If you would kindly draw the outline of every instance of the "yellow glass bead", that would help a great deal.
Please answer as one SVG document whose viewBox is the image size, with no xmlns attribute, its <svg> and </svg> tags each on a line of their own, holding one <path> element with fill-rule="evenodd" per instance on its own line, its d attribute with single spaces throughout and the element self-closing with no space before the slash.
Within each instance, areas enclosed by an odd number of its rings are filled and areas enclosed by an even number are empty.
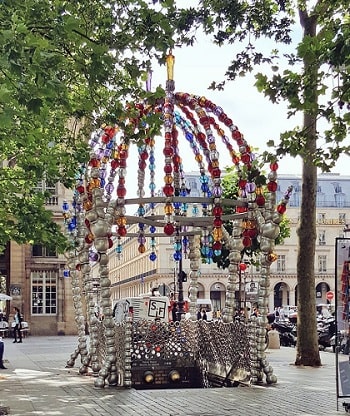
<svg viewBox="0 0 350 416">
<path fill-rule="evenodd" d="M 215 228 L 213 231 L 213 237 L 215 241 L 220 241 L 222 239 L 223 235 L 222 229 L 220 228 Z"/>
<path fill-rule="evenodd" d="M 172 214 L 174 209 L 172 205 L 166 205 L 164 208 L 164 210 L 165 214 L 170 215 L 168 214 Z"/>
<path fill-rule="evenodd" d="M 125 226 L 127 222 L 126 218 L 123 215 L 122 217 L 118 217 L 116 220 L 116 224 L 120 226 Z"/>
</svg>

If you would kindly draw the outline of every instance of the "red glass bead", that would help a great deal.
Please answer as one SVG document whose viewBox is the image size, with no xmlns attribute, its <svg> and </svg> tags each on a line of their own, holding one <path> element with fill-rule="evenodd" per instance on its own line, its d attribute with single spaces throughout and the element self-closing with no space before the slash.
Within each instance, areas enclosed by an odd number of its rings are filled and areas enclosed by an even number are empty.
<svg viewBox="0 0 350 416">
<path fill-rule="evenodd" d="M 118 185 L 117 190 L 117 195 L 119 198 L 123 198 L 125 197 L 127 192 L 125 186 L 123 185 Z"/>
<path fill-rule="evenodd" d="M 212 172 L 213 177 L 215 178 L 219 178 L 221 175 L 221 170 L 218 168 L 214 168 Z"/>
<path fill-rule="evenodd" d="M 275 192 L 277 189 L 277 182 L 273 181 L 270 181 L 267 185 L 268 190 L 271 192 Z"/>
<path fill-rule="evenodd" d="M 145 170 L 146 166 L 146 162 L 142 160 L 140 160 L 138 165 L 141 170 Z"/>
<path fill-rule="evenodd" d="M 119 236 L 123 237 L 127 234 L 127 230 L 125 226 L 119 226 L 117 231 L 119 235 Z"/>
<path fill-rule="evenodd" d="M 169 223 L 164 226 L 164 233 L 169 236 L 173 234 L 175 230 L 175 226 L 174 228 L 173 224 Z"/>
<path fill-rule="evenodd" d="M 258 195 L 256 198 L 256 204 L 259 206 L 264 206 L 265 204 L 265 197 L 262 195 Z"/>
<path fill-rule="evenodd" d="M 174 194 L 174 189 L 172 185 L 168 184 L 163 187 L 163 191 L 165 195 L 165 196 L 170 197 L 168 196 L 173 196 Z"/>
<path fill-rule="evenodd" d="M 90 160 L 89 165 L 93 167 L 99 167 L 100 165 L 100 161 L 98 159 L 94 158 Z"/>
<path fill-rule="evenodd" d="M 172 169 L 173 170 L 171 165 L 169 164 L 170 165 L 165 165 L 164 167 L 164 171 L 167 175 L 168 174 L 172 173 Z"/>
<path fill-rule="evenodd" d="M 220 241 L 217 241 L 213 243 L 212 248 L 214 250 L 220 250 L 222 249 L 222 245 Z"/>
<path fill-rule="evenodd" d="M 247 183 L 247 181 L 243 179 L 241 179 L 238 181 L 238 185 L 240 189 L 244 189 Z"/>
<path fill-rule="evenodd" d="M 174 151 L 172 147 L 165 147 L 163 150 L 163 152 L 164 156 L 168 157 L 172 157 L 174 153 Z"/>
<path fill-rule="evenodd" d="M 270 164 L 270 167 L 271 171 L 277 171 L 279 166 L 278 167 L 278 163 L 276 162 L 274 162 Z"/>
<path fill-rule="evenodd" d="M 181 163 L 181 157 L 178 155 L 174 155 L 172 159 L 174 164 L 177 164 Z"/>
<path fill-rule="evenodd" d="M 119 166 L 119 161 L 116 159 L 115 159 L 111 161 L 111 168 L 114 170 L 118 168 Z"/>
<path fill-rule="evenodd" d="M 122 168 L 126 168 L 127 164 L 127 160 L 125 159 L 120 159 L 119 166 Z"/>
<path fill-rule="evenodd" d="M 222 218 L 215 218 L 213 222 L 213 225 L 216 227 L 221 227 L 223 223 L 224 222 L 220 219 Z"/>
<path fill-rule="evenodd" d="M 245 263 L 241 263 L 239 264 L 239 268 L 241 271 L 245 271 L 247 269 L 247 265 Z"/>
<path fill-rule="evenodd" d="M 248 231 L 248 235 L 250 238 L 254 238 L 256 237 L 258 233 L 257 229 L 253 228 L 255 229 L 250 229 L 246 231 Z"/>
<path fill-rule="evenodd" d="M 236 212 L 238 213 L 242 213 L 247 212 L 248 208 L 246 207 L 236 207 Z"/>
<path fill-rule="evenodd" d="M 249 153 L 245 153 L 241 155 L 241 158 L 242 162 L 246 164 L 250 162 L 250 155 Z"/>
<path fill-rule="evenodd" d="M 232 138 L 236 140 L 241 139 L 242 137 L 242 135 L 239 130 L 234 130 L 232 133 Z"/>
<path fill-rule="evenodd" d="M 223 208 L 220 206 L 219 205 L 215 206 L 212 210 L 212 212 L 213 216 L 218 217 L 220 217 L 221 216 L 223 212 Z"/>
<path fill-rule="evenodd" d="M 285 213 L 287 208 L 286 209 L 286 205 L 282 204 L 281 204 L 277 206 L 277 212 L 281 214 L 284 214 Z"/>
<path fill-rule="evenodd" d="M 127 159 L 128 155 L 128 151 L 124 149 L 121 149 L 119 153 L 120 160 L 121 159 Z"/>
<path fill-rule="evenodd" d="M 252 241 L 250 237 L 244 237 L 242 241 L 244 247 L 250 247 L 252 245 Z"/>
</svg>

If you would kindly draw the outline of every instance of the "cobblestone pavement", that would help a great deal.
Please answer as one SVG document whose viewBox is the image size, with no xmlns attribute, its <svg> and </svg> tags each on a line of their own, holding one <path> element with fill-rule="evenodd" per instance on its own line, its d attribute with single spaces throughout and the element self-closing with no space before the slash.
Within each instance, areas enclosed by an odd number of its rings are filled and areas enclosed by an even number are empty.
<svg viewBox="0 0 350 416">
<path fill-rule="evenodd" d="M 152 390 L 118 389 L 110 386 L 103 389 L 95 389 L 93 376 L 80 376 L 78 372 L 79 363 L 72 369 L 65 368 L 66 363 L 77 346 L 77 337 L 66 336 L 58 337 L 30 337 L 24 339 L 22 344 L 13 344 L 11 339 L 4 339 L 5 346 L 4 363 L 7 369 L 0 371 L 0 414 L 6 414 L 6 408 L 9 415 L 82 416 L 96 415 L 103 416 L 111 415 L 132 416 L 248 416 L 334 416 L 347 414 L 342 405 L 344 399 L 337 400 L 335 356 L 331 351 L 321 352 L 323 366 L 319 368 L 300 368 L 292 365 L 295 358 L 295 349 L 285 347 L 267 351 L 267 357 L 278 379 L 278 384 L 271 386 L 260 386 L 229 388 L 195 389 Z"/>
</svg>

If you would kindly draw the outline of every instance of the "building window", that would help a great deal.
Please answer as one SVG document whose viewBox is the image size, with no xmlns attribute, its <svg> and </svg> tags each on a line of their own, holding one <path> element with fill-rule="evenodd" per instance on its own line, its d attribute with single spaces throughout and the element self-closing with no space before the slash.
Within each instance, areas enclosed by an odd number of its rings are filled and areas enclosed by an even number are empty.
<svg viewBox="0 0 350 416">
<path fill-rule="evenodd" d="M 50 249 L 44 246 L 40 245 L 33 245 L 32 248 L 32 256 L 35 257 L 57 257 L 57 253 L 55 249 Z"/>
<path fill-rule="evenodd" d="M 51 194 L 51 195 L 55 195 L 56 193 L 56 184 L 47 182 L 48 181 L 43 180 L 41 181 L 39 181 L 36 187 L 36 191 L 39 192 L 47 192 Z"/>
<path fill-rule="evenodd" d="M 323 273 L 327 272 L 327 256 L 325 255 L 319 255 L 318 258 L 318 271 L 319 273 Z"/>
<path fill-rule="evenodd" d="M 286 256 L 284 255 L 279 255 L 277 261 L 277 272 L 285 272 L 286 268 Z"/>
<path fill-rule="evenodd" d="M 324 213 L 318 213 L 318 221 L 322 223 L 323 222 L 324 222 L 326 218 L 326 214 Z"/>
<path fill-rule="evenodd" d="M 325 230 L 320 230 L 318 235 L 319 245 L 326 245 L 326 234 Z"/>
<path fill-rule="evenodd" d="M 47 198 L 46 199 L 45 204 L 48 205 L 58 205 L 58 198 L 56 189 L 56 185 L 55 183 L 51 183 L 44 180 L 38 183 L 36 187 L 36 192 L 45 193 Z"/>
<path fill-rule="evenodd" d="M 57 271 L 35 271 L 31 273 L 31 311 L 32 315 L 56 315 L 57 306 Z"/>
</svg>

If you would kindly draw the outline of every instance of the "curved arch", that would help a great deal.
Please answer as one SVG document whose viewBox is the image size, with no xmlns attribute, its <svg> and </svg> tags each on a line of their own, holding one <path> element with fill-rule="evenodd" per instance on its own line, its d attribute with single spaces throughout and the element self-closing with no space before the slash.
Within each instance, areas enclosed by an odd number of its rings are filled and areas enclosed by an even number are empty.
<svg viewBox="0 0 350 416">
<path fill-rule="evenodd" d="M 281 282 L 276 283 L 273 289 L 274 297 L 274 308 L 280 308 L 282 307 L 290 304 L 290 288 L 288 284 L 282 281 L 279 281 Z"/>
<path fill-rule="evenodd" d="M 326 282 L 321 282 L 317 284 L 315 288 L 316 296 L 316 306 L 320 304 L 330 304 L 326 297 L 327 292 L 330 291 L 330 287 L 328 283 Z"/>
<path fill-rule="evenodd" d="M 225 303 L 226 285 L 221 282 L 218 281 L 211 285 L 210 290 L 210 298 L 212 301 L 214 316 L 218 311 L 222 311 L 223 308 Z"/>
</svg>

